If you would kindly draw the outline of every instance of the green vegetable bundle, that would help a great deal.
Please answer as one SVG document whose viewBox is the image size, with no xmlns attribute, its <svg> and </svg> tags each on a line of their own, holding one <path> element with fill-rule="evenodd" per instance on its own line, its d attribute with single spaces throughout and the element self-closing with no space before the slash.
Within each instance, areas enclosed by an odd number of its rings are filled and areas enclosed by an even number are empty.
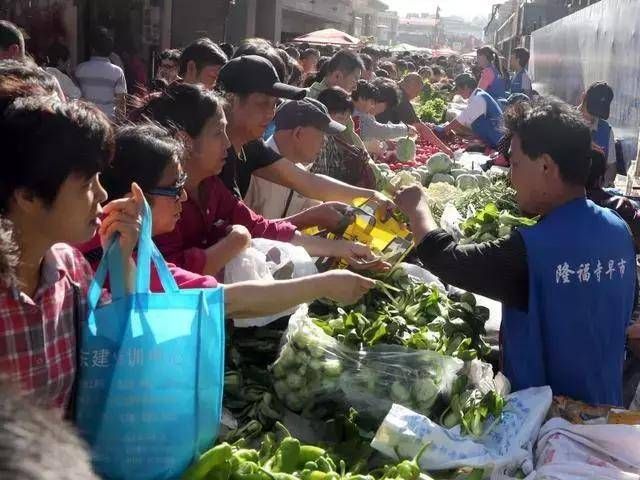
<svg viewBox="0 0 640 480">
<path fill-rule="evenodd" d="M 340 395 L 340 376 L 346 368 L 355 369 L 357 365 L 358 355 L 349 351 L 334 339 L 324 334 L 322 330 L 307 319 L 306 312 L 299 311 L 291 318 L 286 342 L 271 369 L 274 380 L 274 389 L 278 396 L 288 408 L 296 412 L 304 410 L 309 411 L 319 402 L 326 398 L 330 398 Z"/>
<path fill-rule="evenodd" d="M 466 220 L 460 226 L 463 236 L 460 243 L 464 244 L 471 243 L 478 243 L 496 240 L 503 237 L 509 236 L 515 227 L 531 226 L 537 224 L 537 219 L 516 216 L 506 210 L 500 211 L 494 203 L 489 203 Z"/>
<path fill-rule="evenodd" d="M 322 330 L 342 343 L 354 348 L 369 347 L 379 344 L 399 345 L 420 350 L 428 350 L 466 360 L 477 358 L 485 359 L 490 353 L 490 348 L 484 340 L 485 324 L 489 317 L 488 308 L 477 306 L 474 295 L 467 293 L 458 298 L 449 298 L 435 286 L 414 282 L 398 268 L 386 281 L 393 285 L 381 283 L 366 296 L 360 304 L 347 309 L 317 303 L 312 305 L 312 319 Z"/>
<path fill-rule="evenodd" d="M 431 352 L 412 350 L 396 346 L 379 345 L 363 352 L 358 370 L 345 372 L 341 379 L 341 386 L 346 402 L 360 412 L 363 417 L 378 423 L 385 417 L 394 402 L 428 416 L 437 417 L 448 400 L 448 396 L 456 377 L 462 369 L 463 361 Z"/>
<path fill-rule="evenodd" d="M 435 99 L 428 100 L 420 104 L 416 109 L 416 113 L 421 121 L 429 123 L 440 123 L 444 120 L 447 107 L 447 103 L 442 98 L 433 98 Z"/>
</svg>

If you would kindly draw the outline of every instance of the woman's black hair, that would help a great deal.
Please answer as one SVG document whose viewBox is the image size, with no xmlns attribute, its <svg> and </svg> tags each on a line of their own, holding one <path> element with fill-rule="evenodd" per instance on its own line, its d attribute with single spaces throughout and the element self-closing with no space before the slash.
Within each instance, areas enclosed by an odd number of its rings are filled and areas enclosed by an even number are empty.
<svg viewBox="0 0 640 480">
<path fill-rule="evenodd" d="M 606 158 L 603 150 L 594 144 L 593 144 L 590 152 L 591 166 L 585 187 L 586 186 L 587 191 L 601 188 L 604 183 L 604 179 L 607 168 Z"/>
<path fill-rule="evenodd" d="M 34 63 L 29 61 L 4 60 L 0 62 L 0 83 L 10 78 L 14 78 L 29 84 L 39 85 L 49 92 L 54 93 L 58 93 L 58 83 L 54 77 L 43 69 L 38 66 Z"/>
<path fill-rule="evenodd" d="M 234 58 L 236 58 L 247 55 L 255 55 L 260 56 L 270 61 L 275 69 L 281 82 L 286 83 L 288 79 L 288 74 L 287 65 L 280 55 L 279 51 L 272 46 L 264 39 L 246 39 L 239 45 L 234 54 Z"/>
<path fill-rule="evenodd" d="M 317 65 L 318 72 L 317 73 L 315 79 L 316 82 L 320 82 L 324 79 L 328 72 L 330 57 L 323 56 L 318 60 Z"/>
<path fill-rule="evenodd" d="M 184 131 L 193 138 L 199 136 L 208 120 L 218 114 L 222 101 L 216 94 L 199 85 L 179 83 L 172 83 L 162 94 L 151 97 L 147 103 L 139 112 L 139 117 L 145 117 L 156 122 L 169 129 Z"/>
<path fill-rule="evenodd" d="M 108 118 L 94 106 L 81 102 L 62 102 L 56 96 L 44 96 L 17 98 L 8 104 L 0 115 L 0 143 L 3 147 L 2 170 L 0 177 L 0 213 L 7 213 L 12 195 L 19 189 L 25 189 L 48 205 L 53 203 L 61 186 L 71 174 L 78 174 L 88 179 L 103 169 L 113 154 L 113 130 Z"/>
<path fill-rule="evenodd" d="M 327 107 L 329 114 L 349 112 L 349 115 L 353 113 L 355 108 L 352 99 L 346 91 L 339 87 L 334 87 L 327 89 L 320 93 L 317 100 Z"/>
<path fill-rule="evenodd" d="M 510 108 L 504 119 L 506 127 L 513 135 L 517 135 L 520 139 L 522 151 L 531 159 L 535 159 L 544 154 L 549 155 L 558 166 L 562 179 L 568 184 L 579 186 L 585 186 L 591 170 L 592 149 L 591 132 L 579 111 L 567 104 L 557 99 L 548 97 L 539 97 L 528 105 L 524 102 L 519 103 Z"/>
<path fill-rule="evenodd" d="M 170 130 L 153 123 L 148 122 L 140 125 L 124 126 L 117 130 L 115 137 L 115 153 L 108 167 L 103 170 L 100 179 L 110 198 L 121 198 L 130 191 L 132 182 L 136 182 L 144 192 L 148 191 L 159 186 L 158 183 L 168 165 L 182 162 L 185 152 L 183 144 L 175 138 Z"/>
<path fill-rule="evenodd" d="M 482 47 L 477 50 L 477 54 L 485 56 L 495 67 L 499 73 L 504 79 L 506 76 L 501 62 L 499 53 L 491 46 L 486 45 Z"/>
<path fill-rule="evenodd" d="M 377 92 L 377 96 L 376 101 L 379 103 L 384 103 L 387 105 L 387 109 L 393 108 L 398 105 L 400 98 L 398 85 L 394 80 L 383 78 L 377 78 L 372 82 Z"/>
<path fill-rule="evenodd" d="M 359 80 L 355 90 L 352 94 L 352 98 L 356 101 L 361 100 L 377 100 L 379 96 L 379 93 L 376 87 L 371 83 L 365 80 Z"/>
</svg>

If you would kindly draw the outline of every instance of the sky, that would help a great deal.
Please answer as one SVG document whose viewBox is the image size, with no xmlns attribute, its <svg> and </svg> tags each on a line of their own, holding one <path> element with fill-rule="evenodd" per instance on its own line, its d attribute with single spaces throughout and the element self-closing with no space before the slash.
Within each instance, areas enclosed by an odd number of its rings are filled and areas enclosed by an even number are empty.
<svg viewBox="0 0 640 480">
<path fill-rule="evenodd" d="M 382 0 L 388 5 L 391 10 L 395 10 L 399 12 L 401 16 L 407 13 L 420 13 L 424 12 L 434 14 L 438 5 L 441 7 L 441 15 L 446 16 L 460 16 L 469 20 L 479 16 L 483 18 L 488 18 L 491 10 L 491 5 L 495 3 L 502 3 L 498 0 Z"/>
</svg>

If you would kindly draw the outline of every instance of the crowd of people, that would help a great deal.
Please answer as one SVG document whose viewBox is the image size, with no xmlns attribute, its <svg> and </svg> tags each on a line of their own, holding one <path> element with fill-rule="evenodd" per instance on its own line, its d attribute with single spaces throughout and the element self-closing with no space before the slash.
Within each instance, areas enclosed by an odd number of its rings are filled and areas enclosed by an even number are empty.
<svg viewBox="0 0 640 480">
<path fill-rule="evenodd" d="M 626 340 L 633 344 L 640 335 L 630 324 L 636 296 L 635 255 L 639 231 L 634 203 L 603 188 L 611 184 L 616 170 L 615 141 L 607 120 L 614 92 L 603 82 L 589 87 L 579 108 L 536 95 L 527 72 L 528 50 L 517 48 L 509 62 L 515 75 L 509 76 L 498 53 L 490 47 L 480 48 L 473 69 L 455 58 L 433 59 L 411 54 L 393 57 L 372 49 L 357 51 L 291 46 L 280 48 L 260 39 L 248 39 L 235 46 L 200 38 L 181 50 L 165 50 L 158 58 L 155 78 L 132 99 L 123 70 L 112 61 L 113 41 L 107 29 L 99 29 L 92 37 L 92 56 L 70 75 L 62 53 L 43 69 L 29 60 L 20 29 L 6 21 L 0 22 L 0 141 L 3 146 L 3 173 L 0 179 L 0 371 L 39 407 L 53 410 L 60 419 L 69 410 L 77 371 L 77 315 L 86 308 L 87 289 L 110 238 L 117 232 L 128 279 L 134 270 L 142 204 L 147 200 L 152 210 L 153 238 L 181 289 L 223 287 L 226 316 L 242 318 L 273 314 L 320 297 L 353 304 L 376 284 L 361 272 L 389 268 L 367 245 L 304 234 L 310 226 L 331 231 L 343 223 L 350 203 L 359 198 L 372 199 L 382 211 L 398 209 L 407 216 L 421 263 L 444 282 L 501 301 L 505 307 L 501 330 L 502 368 L 515 389 L 550 384 L 554 391 L 593 404 L 622 405 L 622 374 Z M 434 222 L 424 189 L 416 186 L 390 193 L 370 153 L 379 141 L 417 135 L 452 154 L 443 140 L 451 132 L 472 135 L 499 150 L 510 167 L 511 179 L 522 212 L 543 218 L 536 226 L 492 243 L 461 246 Z M 224 267 L 259 237 L 301 246 L 312 256 L 346 259 L 350 270 L 332 270 L 300 279 L 222 284 Z M 1 394 L 0 442 L 12 442 L 7 435 L 19 421 L 50 436 L 51 454 L 41 458 L 63 462 L 77 446 L 66 430 L 52 431 L 53 420 L 29 406 L 18 416 L 17 393 Z M 412 103 L 426 84 L 458 94 L 467 106 L 454 120 L 436 126 L 420 122 Z M 0 454 L 0 472 L 34 467 L 15 464 Z M 154 272 L 152 291 L 163 289 Z M 82 451 L 72 461 L 87 463 Z M 22 448 L 34 448 L 28 434 Z"/>
</svg>

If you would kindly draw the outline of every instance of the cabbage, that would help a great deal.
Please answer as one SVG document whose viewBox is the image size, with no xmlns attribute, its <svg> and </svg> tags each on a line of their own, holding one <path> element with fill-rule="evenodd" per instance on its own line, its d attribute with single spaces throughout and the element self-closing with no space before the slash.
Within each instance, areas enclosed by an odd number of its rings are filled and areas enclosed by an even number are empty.
<svg viewBox="0 0 640 480">
<path fill-rule="evenodd" d="M 469 174 L 462 174 L 457 177 L 456 182 L 456 186 L 462 190 L 469 190 L 474 188 L 478 188 L 479 184 L 476 176 Z"/>
<path fill-rule="evenodd" d="M 416 184 L 416 180 L 413 175 L 409 171 L 403 170 L 392 178 L 390 182 L 394 189 L 399 189 L 405 187 L 411 186 Z"/>
<path fill-rule="evenodd" d="M 486 187 L 491 185 L 491 181 L 486 175 L 482 174 L 480 175 L 476 175 L 476 179 L 478 182 L 478 186 L 481 187 Z"/>
<path fill-rule="evenodd" d="M 452 169 L 450 173 L 454 178 L 456 178 L 460 175 L 469 173 L 470 172 L 466 169 L 462 168 L 457 168 L 459 169 Z"/>
<path fill-rule="evenodd" d="M 400 162 L 410 162 L 414 161 L 416 152 L 416 145 L 414 140 L 408 137 L 398 140 L 396 148 L 396 154 Z"/>
<path fill-rule="evenodd" d="M 428 159 L 426 164 L 431 174 L 445 173 L 449 173 L 453 164 L 449 156 L 444 153 L 440 152 L 433 155 Z"/>
<path fill-rule="evenodd" d="M 433 175 L 433 177 L 430 184 L 432 184 L 440 182 L 447 183 L 451 185 L 455 185 L 455 179 L 450 175 L 442 173 L 437 173 Z"/>
</svg>

